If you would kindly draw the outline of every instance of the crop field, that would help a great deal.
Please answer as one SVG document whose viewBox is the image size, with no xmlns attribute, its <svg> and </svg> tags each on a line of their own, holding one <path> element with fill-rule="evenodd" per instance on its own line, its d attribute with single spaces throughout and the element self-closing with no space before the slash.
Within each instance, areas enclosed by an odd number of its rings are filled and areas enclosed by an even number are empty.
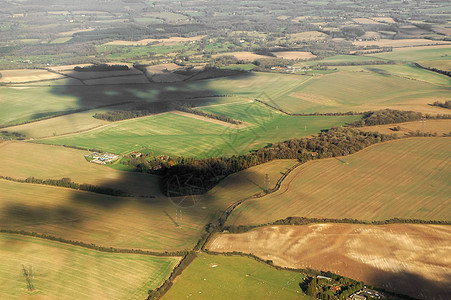
<svg viewBox="0 0 451 300">
<path fill-rule="evenodd" d="M 21 147 L 32 147 L 41 157 L 34 162 L 29 158 L 21 164 L 14 159 L 14 164 L 4 169 L 9 176 L 25 177 L 29 175 L 44 177 L 52 172 L 57 177 L 64 175 L 64 169 L 72 167 L 70 177 L 75 181 L 85 179 L 91 183 L 99 182 L 106 186 L 125 189 L 127 185 L 136 192 L 140 189 L 154 189 L 155 198 L 146 198 L 116 197 L 49 186 L 22 183 L 0 180 L 0 227 L 4 229 L 26 230 L 105 246 L 148 249 L 158 251 L 167 251 L 188 249 L 195 244 L 204 225 L 222 209 L 234 202 L 262 191 L 265 185 L 265 173 L 270 177 L 269 187 L 274 186 L 283 171 L 295 164 L 295 160 L 275 160 L 229 176 L 205 195 L 199 197 L 196 206 L 183 209 L 172 204 L 170 199 L 162 196 L 158 192 L 157 180 L 151 176 L 143 174 L 126 172 L 117 172 L 106 167 L 90 164 L 77 154 L 81 151 L 42 145 L 30 145 L 22 143 L 7 144 L 3 143 L 0 149 L 4 155 L 12 154 L 12 150 L 18 150 L 17 155 L 31 153 L 30 149 Z M 49 156 L 54 156 L 56 161 L 54 167 L 43 162 Z M 49 154 L 39 151 L 39 147 L 55 148 Z M 178 220 L 176 216 L 176 209 L 182 209 L 182 219 Z M 139 177 L 147 177 L 152 180 L 145 180 Z M 118 179 L 112 177 L 123 174 Z M 180 199 L 172 199 L 176 204 Z M 63 161 L 65 156 L 69 161 Z"/>
<path fill-rule="evenodd" d="M 2 165 L 0 175 L 24 180 L 29 177 L 34 177 L 40 179 L 54 179 L 69 178 L 73 181 L 80 184 L 84 183 L 121 190 L 129 194 L 139 196 L 159 196 L 161 193 L 158 184 L 158 180 L 155 176 L 132 172 L 123 172 L 104 166 L 88 162 L 83 156 L 91 152 L 73 149 L 41 144 L 17 142 L 6 142 L 1 144 L 0 149 L 0 165 Z"/>
<path fill-rule="evenodd" d="M 449 134 L 451 131 L 451 120 L 447 119 L 445 120 L 427 120 L 423 123 L 422 121 L 418 121 L 402 123 L 382 125 L 370 126 L 362 127 L 359 129 L 366 131 L 375 132 L 379 132 L 385 134 L 396 134 L 399 136 L 404 136 L 411 133 L 415 133 L 418 131 L 423 132 L 423 128 L 425 133 L 437 133 L 438 136 L 445 134 Z M 393 128 L 397 126 L 401 127 L 399 131 L 394 131 Z M 444 113 L 448 112 L 444 109 Z"/>
<path fill-rule="evenodd" d="M 437 61 L 432 61 L 420 62 L 421 65 L 428 68 L 435 68 L 440 70 L 451 71 L 451 60 L 435 60 Z"/>
<path fill-rule="evenodd" d="M 179 259 L 170 257 L 154 257 L 145 255 L 104 253 L 56 242 L 10 234 L 0 234 L 0 275 L 3 298 L 14 299 L 62 299 L 97 299 L 101 298 L 110 299 L 145 299 L 148 289 L 155 289 L 167 278 Z M 33 274 L 32 283 L 34 287 L 33 291 L 28 291 L 26 278 L 23 273 L 22 266 L 26 268 L 32 267 Z"/>
<path fill-rule="evenodd" d="M 182 221 L 176 222 L 176 208 L 166 197 L 147 198 L 117 197 L 50 186 L 22 183 L 0 180 L 0 225 L 3 229 L 26 230 L 103 246 L 109 247 L 142 249 L 158 251 L 172 251 L 192 248 L 197 242 L 201 232 L 212 216 L 217 213 L 218 208 L 215 203 L 207 202 L 200 206 L 184 211 Z"/>
<path fill-rule="evenodd" d="M 269 57 L 264 55 L 256 54 L 252 52 L 227 52 L 225 53 L 217 54 L 212 57 L 218 57 L 226 55 L 230 55 L 234 56 L 239 60 L 252 61 L 258 59 L 265 58 L 269 58 Z"/>
<path fill-rule="evenodd" d="M 371 54 L 369 55 L 379 58 L 390 59 L 398 61 L 419 62 L 441 60 L 446 60 L 451 54 L 451 45 L 441 45 L 439 46 L 430 46 L 418 47 L 402 48 L 394 49 L 394 51 L 381 53 Z"/>
<path fill-rule="evenodd" d="M 299 287 L 299 283 L 303 281 L 304 276 L 302 273 L 290 271 L 280 271 L 249 258 L 236 256 L 230 257 L 219 255 L 209 255 L 202 252 L 176 281 L 176 283 L 162 299 L 182 299 L 186 298 L 201 299 L 308 299 L 311 297 L 306 296 Z"/>
<path fill-rule="evenodd" d="M 35 69 L 33 70 L 25 69 L 27 70 L 20 69 L 18 70 L 1 70 L 0 83 L 24 83 L 32 81 L 50 80 L 63 78 L 63 76 L 55 73 L 50 72 L 46 70 Z"/>
<path fill-rule="evenodd" d="M 365 46 L 376 45 L 380 47 L 390 47 L 397 48 L 406 47 L 423 46 L 441 44 L 447 44 L 451 45 L 451 43 L 450 42 L 442 41 L 435 41 L 428 39 L 421 39 L 417 38 L 419 39 L 400 39 L 396 40 L 386 39 L 382 39 L 375 41 L 356 41 L 352 43 L 358 46 Z"/>
<path fill-rule="evenodd" d="M 57 117 L 10 127 L 3 129 L 12 132 L 17 132 L 25 135 L 29 138 L 33 138 L 33 139 L 53 136 L 84 131 L 100 126 L 110 123 L 109 122 L 91 117 L 96 113 L 101 113 L 107 111 L 104 109 L 98 109 L 96 110 L 90 110 Z"/>
<path fill-rule="evenodd" d="M 284 140 L 295 137 L 312 135 L 330 127 L 342 125 L 356 120 L 359 116 L 317 117 L 294 117 L 275 115 L 271 117 L 263 118 L 251 114 L 251 110 L 262 111 L 267 115 L 271 115 L 271 111 L 259 103 L 259 108 L 251 108 L 246 112 L 250 113 L 245 121 L 254 125 L 249 127 L 237 128 L 225 126 L 199 119 L 197 116 L 189 117 L 185 115 L 170 113 L 161 114 L 147 117 L 112 123 L 103 127 L 84 133 L 46 139 L 37 141 L 40 143 L 77 146 L 89 149 L 101 149 L 102 151 L 120 154 L 125 154 L 144 148 L 167 154 L 192 157 L 209 157 L 213 156 L 239 154 L 258 148 L 272 142 Z M 220 111 L 226 106 L 214 106 Z M 242 107 L 229 109 L 237 111 Z M 214 151 L 211 146 L 215 144 Z M 231 113 L 230 117 L 235 117 Z"/>
<path fill-rule="evenodd" d="M 318 270 L 330 271 L 335 273 L 417 298 L 426 299 L 430 298 L 447 299 L 451 294 L 448 278 L 451 263 L 449 255 L 449 241 L 451 237 L 451 227 L 446 225 L 433 225 L 399 224 L 378 226 L 370 225 L 344 224 L 314 224 L 302 226 L 268 226 L 256 229 L 249 232 L 238 234 L 217 234 L 209 244 L 207 249 L 218 252 L 226 252 L 237 251 L 254 254 L 265 260 L 271 260 L 278 266 L 297 268 L 310 268 Z"/>
<path fill-rule="evenodd" d="M 396 217 L 429 220 L 443 220 L 450 221 L 451 209 L 449 198 L 451 187 L 449 183 L 451 156 L 451 138 L 411 138 L 398 141 L 394 141 L 372 146 L 350 156 L 310 162 L 299 167 L 288 176 L 278 191 L 261 199 L 247 201 L 237 208 L 228 220 L 229 225 L 250 224 L 262 224 L 293 216 L 327 218 L 355 218 L 361 220 L 383 220 Z"/>
</svg>

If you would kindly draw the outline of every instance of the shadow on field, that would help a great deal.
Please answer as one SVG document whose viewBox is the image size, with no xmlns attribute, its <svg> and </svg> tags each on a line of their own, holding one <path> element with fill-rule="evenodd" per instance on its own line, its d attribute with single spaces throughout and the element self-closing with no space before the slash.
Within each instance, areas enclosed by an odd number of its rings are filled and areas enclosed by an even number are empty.
<svg viewBox="0 0 451 300">
<path fill-rule="evenodd" d="M 383 288 L 388 291 L 410 296 L 416 299 L 451 299 L 451 273 L 446 274 L 444 278 L 437 278 L 437 281 L 433 281 L 414 273 L 406 272 L 397 272 L 399 273 L 379 271 L 373 274 L 368 281 L 374 285 Z M 427 273 L 429 270 L 423 270 Z"/>
</svg>

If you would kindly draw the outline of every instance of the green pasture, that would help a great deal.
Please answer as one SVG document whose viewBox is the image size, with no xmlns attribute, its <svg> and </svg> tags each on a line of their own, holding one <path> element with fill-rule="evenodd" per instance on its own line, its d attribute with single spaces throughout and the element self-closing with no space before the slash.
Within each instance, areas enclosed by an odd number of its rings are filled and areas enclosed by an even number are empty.
<svg viewBox="0 0 451 300">
<path fill-rule="evenodd" d="M 439 46 L 423 47 L 417 47 L 418 49 L 414 47 L 408 47 L 400 49 L 396 49 L 395 51 L 372 54 L 368 54 L 371 56 L 382 59 L 387 59 L 399 61 L 415 62 L 428 61 L 442 60 L 446 60 L 450 59 L 451 55 L 451 45 L 448 47 Z"/>
<path fill-rule="evenodd" d="M 309 299 L 311 298 L 304 294 L 298 284 L 303 282 L 304 274 L 297 272 L 276 269 L 247 257 L 234 256 L 212 255 L 201 253 L 188 267 L 176 281 L 172 288 L 164 295 L 163 299 L 183 299 L 187 298 L 196 299 Z"/>
<path fill-rule="evenodd" d="M 89 149 L 97 149 L 108 152 L 124 154 L 143 149 L 150 149 L 160 153 L 189 157 L 210 157 L 214 156 L 240 154 L 263 146 L 267 144 L 292 138 L 311 135 L 332 127 L 342 125 L 357 120 L 359 116 L 324 117 L 320 116 L 296 117 L 285 116 L 278 113 L 274 113 L 263 105 L 252 102 L 247 107 L 240 104 L 236 105 L 218 106 L 212 107 L 211 111 L 225 114 L 231 117 L 251 123 L 247 128 L 235 128 L 189 117 L 168 113 L 113 123 L 88 132 L 40 140 L 37 142 L 49 144 L 77 146 Z"/>
<path fill-rule="evenodd" d="M 1 234 L 0 235 L 0 285 L 3 299 L 23 299 L 29 297 L 59 299 L 142 299 L 146 298 L 148 290 L 157 288 L 167 278 L 179 259 L 170 257 L 154 257 L 145 255 L 104 253 L 79 247 L 41 239 L 11 234 Z M 27 281 L 23 271 L 23 265 L 27 270 L 31 267 L 33 274 L 31 282 L 35 290 L 29 291 L 27 287 Z"/>
</svg>

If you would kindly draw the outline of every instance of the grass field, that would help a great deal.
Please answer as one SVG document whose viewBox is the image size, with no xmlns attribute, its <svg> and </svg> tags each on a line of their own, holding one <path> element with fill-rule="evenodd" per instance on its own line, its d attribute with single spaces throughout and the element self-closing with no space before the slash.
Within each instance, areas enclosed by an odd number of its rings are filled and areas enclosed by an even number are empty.
<svg viewBox="0 0 451 300">
<path fill-rule="evenodd" d="M 167 278 L 179 259 L 168 257 L 154 257 L 145 255 L 104 253 L 51 241 L 11 234 L 0 234 L 0 285 L 2 292 L 2 298 L 7 299 L 107 299 L 145 299 L 148 289 L 155 289 Z M 23 264 L 27 269 L 31 265 L 34 275 L 32 280 L 35 291 L 27 291 L 27 282 L 22 269 Z"/>
<path fill-rule="evenodd" d="M 381 40 L 373 41 L 357 41 L 353 42 L 354 45 L 361 46 L 365 46 L 376 45 L 380 47 L 390 47 L 397 48 L 406 47 L 421 46 L 425 46 L 437 44 L 449 44 L 451 45 L 449 42 L 443 41 L 434 41 L 427 39 L 401 39 L 397 40 L 387 39 L 379 39 Z"/>
<path fill-rule="evenodd" d="M 395 141 L 373 146 L 351 156 L 310 162 L 298 168 L 286 178 L 279 191 L 261 199 L 248 201 L 236 209 L 227 222 L 231 225 L 246 224 L 262 224 L 292 216 L 338 218 L 354 218 L 362 220 L 383 220 L 396 217 L 430 220 L 450 220 L 451 212 L 451 204 L 448 198 L 451 192 L 448 180 L 450 176 L 450 138 L 412 138 L 404 140 Z"/>
<path fill-rule="evenodd" d="M 451 236 L 451 227 L 446 225 L 433 225 L 399 224 L 378 226 L 350 224 L 315 224 L 303 226 L 268 226 L 240 234 L 217 234 L 208 245 L 208 249 L 218 252 L 226 252 L 237 251 L 254 254 L 264 260 L 273 260 L 275 265 L 294 268 L 310 268 L 318 270 L 328 270 L 335 273 L 413 297 L 426 299 L 431 298 L 448 299 L 450 292 L 447 279 L 451 262 L 447 253 Z"/>
<path fill-rule="evenodd" d="M 173 113 L 168 113 L 113 123 L 89 132 L 40 140 L 40 143 L 77 146 L 89 149 L 99 149 L 113 153 L 124 154 L 145 148 L 153 150 L 159 153 L 193 157 L 206 157 L 239 154 L 258 148 L 270 143 L 296 137 L 312 135 L 330 127 L 337 126 L 356 120 L 359 116 L 325 117 L 293 117 L 276 114 L 262 104 L 258 104 L 246 102 L 245 106 L 238 104 L 215 106 L 210 110 L 216 112 L 230 112 L 225 115 L 232 117 L 242 117 L 237 119 L 251 123 L 253 126 L 242 128 L 233 128 L 198 119 L 195 115 L 191 117 Z"/>
<path fill-rule="evenodd" d="M 417 62 L 429 61 L 442 60 L 448 60 L 448 58 L 451 54 L 451 45 L 444 45 L 440 46 L 430 46 L 418 47 L 402 48 L 396 49 L 391 52 L 377 53 L 368 55 L 380 58 L 389 59 L 400 61 Z"/>
<path fill-rule="evenodd" d="M 440 70 L 451 71 L 451 59 L 447 59 L 449 60 L 442 60 L 430 61 L 420 62 L 421 65 L 428 68 L 435 68 Z"/>
<path fill-rule="evenodd" d="M 299 287 L 299 283 L 303 281 L 304 275 L 298 272 L 286 271 L 280 271 L 249 258 L 236 256 L 230 257 L 219 255 L 209 255 L 201 253 L 190 265 L 176 281 L 174 285 L 162 299 L 180 299 L 184 298 L 201 299 L 310 299 L 310 297 L 306 296 Z"/>
</svg>

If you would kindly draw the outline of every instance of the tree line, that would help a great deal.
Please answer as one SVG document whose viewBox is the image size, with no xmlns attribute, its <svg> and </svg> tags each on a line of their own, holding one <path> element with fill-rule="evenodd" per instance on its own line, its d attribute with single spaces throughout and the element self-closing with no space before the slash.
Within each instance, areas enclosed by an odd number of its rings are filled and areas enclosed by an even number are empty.
<svg viewBox="0 0 451 300">
<path fill-rule="evenodd" d="M 91 192 L 108 195 L 115 196 L 121 196 L 123 197 L 130 196 L 123 191 L 111 188 L 93 185 L 85 183 L 81 184 L 73 182 L 70 178 L 54 179 L 40 179 L 33 177 L 29 177 L 24 180 L 20 179 L 16 179 L 8 176 L 0 176 L 1 179 L 24 183 L 30 183 L 48 185 L 62 187 L 79 190 Z"/>
<path fill-rule="evenodd" d="M 430 105 L 435 106 L 436 106 L 444 108 L 451 109 L 451 101 L 447 101 L 443 102 L 436 101 Z"/>
<path fill-rule="evenodd" d="M 130 69 L 128 65 L 121 65 L 117 64 L 113 65 L 105 64 L 93 64 L 95 65 L 91 65 L 83 67 L 78 66 L 74 67 L 74 71 L 81 72 L 96 72 L 115 71 L 125 71 L 130 70 Z"/>
</svg>

